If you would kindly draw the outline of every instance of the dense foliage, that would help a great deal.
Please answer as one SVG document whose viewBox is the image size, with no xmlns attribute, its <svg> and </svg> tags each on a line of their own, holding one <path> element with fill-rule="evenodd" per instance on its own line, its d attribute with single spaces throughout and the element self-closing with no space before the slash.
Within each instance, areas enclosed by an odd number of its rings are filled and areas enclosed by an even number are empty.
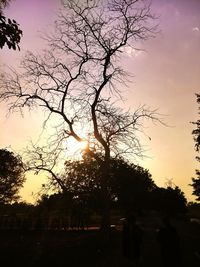
<svg viewBox="0 0 200 267">
<path fill-rule="evenodd" d="M 18 23 L 14 20 L 8 19 L 0 13 L 0 48 L 3 48 L 5 44 L 6 44 L 9 49 L 17 50 L 16 49 L 16 48 L 20 49 L 19 44 L 21 39 L 22 33 L 22 32 L 19 27 Z"/>
<path fill-rule="evenodd" d="M 197 168 L 196 173 L 196 178 L 192 178 L 192 182 L 191 186 L 193 187 L 193 195 L 195 195 L 197 197 L 196 200 L 200 201 L 200 172 Z M 192 134 L 194 138 L 196 151 L 199 152 L 200 142 L 200 119 L 199 119 L 195 122 L 192 123 L 197 127 L 192 131 Z M 200 95 L 198 94 L 196 94 L 197 99 L 197 103 L 200 104 Z M 196 158 L 198 162 L 200 162 L 200 158 L 198 155 Z M 198 114 L 200 114 L 199 112 Z"/>
<path fill-rule="evenodd" d="M 2 11 L 3 7 L 7 5 L 9 1 L 0 1 L 0 46 L 1 50 L 6 44 L 9 49 L 17 50 L 16 49 L 16 48 L 20 49 L 19 46 L 22 34 L 22 30 L 19 28 L 19 24 L 13 19 L 6 18 L 3 14 Z"/>
<path fill-rule="evenodd" d="M 6 149 L 0 149 L 0 202 L 3 203 L 9 203 L 18 199 L 19 199 L 19 195 L 18 194 L 20 189 L 25 181 L 24 171 L 23 164 L 21 157 Z"/>
<path fill-rule="evenodd" d="M 184 194 L 177 185 L 175 188 L 170 187 L 164 188 L 160 188 L 158 187 L 152 192 L 151 197 L 151 204 L 152 209 L 157 210 L 158 212 L 172 216 L 175 216 L 181 214 L 185 214 L 187 211 L 187 200 L 184 195 Z"/>
<path fill-rule="evenodd" d="M 115 159 L 112 158 L 110 162 L 111 170 L 111 177 L 109 183 L 110 200 L 112 208 L 116 208 L 125 212 L 131 209 L 136 211 L 147 210 L 156 210 L 159 212 L 171 214 L 175 215 L 177 213 L 185 213 L 187 202 L 183 192 L 177 187 L 160 188 L 156 186 L 148 170 L 140 166 L 128 162 L 121 158 Z M 70 191 L 73 195 L 82 200 L 91 208 L 97 211 L 101 208 L 101 193 L 100 176 L 104 174 L 101 171 L 102 166 L 97 161 L 90 157 L 86 156 L 82 160 L 72 161 L 66 161 L 65 166 L 65 174 L 62 179 L 66 189 Z"/>
</svg>

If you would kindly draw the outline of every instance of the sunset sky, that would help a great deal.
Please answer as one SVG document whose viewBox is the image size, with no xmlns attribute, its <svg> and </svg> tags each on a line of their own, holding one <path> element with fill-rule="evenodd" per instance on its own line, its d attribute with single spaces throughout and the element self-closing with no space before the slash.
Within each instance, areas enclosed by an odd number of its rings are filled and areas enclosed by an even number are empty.
<svg viewBox="0 0 200 267">
<path fill-rule="evenodd" d="M 127 53 L 124 58 L 125 68 L 132 72 L 134 76 L 125 96 L 127 107 L 136 107 L 145 104 L 163 114 L 164 121 L 168 126 L 157 124 L 148 123 L 145 130 L 147 137 L 143 139 L 143 143 L 146 147 L 146 158 L 140 159 L 138 163 L 149 170 L 156 184 L 165 187 L 168 180 L 180 187 L 189 202 L 196 198 L 192 196 L 191 177 L 195 177 L 195 170 L 198 166 L 195 157 L 194 142 L 191 133 L 195 126 L 190 123 L 198 118 L 198 107 L 196 100 L 195 93 L 200 93 L 200 0 L 152 0 L 152 11 L 158 16 L 159 32 L 154 38 L 137 45 L 145 51 L 133 53 Z M 0 70 L 5 68 L 5 64 L 17 68 L 20 59 L 26 50 L 39 51 L 44 44 L 40 37 L 42 31 L 47 31 L 51 28 L 60 4 L 60 0 L 14 0 L 5 11 L 6 16 L 16 19 L 24 33 L 20 45 L 21 51 L 11 51 L 5 47 L 0 52 Z M 36 112 L 21 118 L 19 114 L 13 114 L 6 119 L 6 105 L 0 105 L 0 148 L 11 147 L 16 151 L 20 151 L 22 147 L 26 146 L 27 141 L 37 137 L 42 121 L 39 120 Z M 38 190 L 40 183 L 39 177 L 30 176 L 22 191 L 22 198 L 30 202 L 34 200 L 32 193 Z"/>
</svg>

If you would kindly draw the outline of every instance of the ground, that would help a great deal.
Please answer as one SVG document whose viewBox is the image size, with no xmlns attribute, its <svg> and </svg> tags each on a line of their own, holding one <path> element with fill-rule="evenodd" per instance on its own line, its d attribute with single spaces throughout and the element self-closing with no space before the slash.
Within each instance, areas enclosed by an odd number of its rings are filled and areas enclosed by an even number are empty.
<svg viewBox="0 0 200 267">
<path fill-rule="evenodd" d="M 72 231 L 37 231 L 1 230 L 0 245 L 0 262 L 1 266 L 18 266 L 22 267 L 43 266 L 56 266 L 60 267 L 64 266 L 75 267 L 81 266 L 94 267 L 126 267 L 130 266 L 126 259 L 122 256 L 122 234 L 120 222 L 115 228 L 112 228 L 109 241 L 107 243 L 102 237 L 101 232 L 97 229 L 91 229 L 83 231 L 76 230 Z M 198 253 L 200 252 L 200 225 L 197 223 L 193 223 L 183 220 L 176 220 L 175 224 L 181 238 L 181 254 L 183 267 L 200 267 L 200 257 Z M 138 222 L 144 230 L 144 237 L 142 249 L 142 258 L 141 267 L 149 266 L 158 267 L 162 267 L 160 257 L 159 246 L 156 240 L 156 236 L 159 223 L 158 218 L 140 218 Z"/>
</svg>

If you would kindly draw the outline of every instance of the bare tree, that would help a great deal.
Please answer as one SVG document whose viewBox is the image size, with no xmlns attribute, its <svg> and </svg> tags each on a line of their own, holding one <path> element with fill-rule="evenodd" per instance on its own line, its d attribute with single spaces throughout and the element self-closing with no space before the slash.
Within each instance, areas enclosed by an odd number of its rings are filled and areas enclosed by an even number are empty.
<svg viewBox="0 0 200 267">
<path fill-rule="evenodd" d="M 115 104 L 122 98 L 121 86 L 126 84 L 130 76 L 120 65 L 126 47 L 135 49 L 137 41 L 142 41 L 154 36 L 156 28 L 154 21 L 154 17 L 151 13 L 150 6 L 147 1 L 137 0 L 94 0 L 88 1 L 70 0 L 64 2 L 64 9 L 60 12 L 55 25 L 55 31 L 44 36 L 48 44 L 48 48 L 40 56 L 28 51 L 21 63 L 22 74 L 13 70 L 1 77 L 1 87 L 0 100 L 9 102 L 9 111 L 13 110 L 23 112 L 24 106 L 33 109 L 39 106 L 47 115 L 46 126 L 50 121 L 55 130 L 51 144 L 52 152 L 48 156 L 53 157 L 55 151 L 62 151 L 63 141 L 71 136 L 79 142 L 84 140 L 88 142 L 87 152 L 100 161 L 104 174 L 101 180 L 101 186 L 105 209 L 102 215 L 102 226 L 106 228 L 110 225 L 109 189 L 108 189 L 110 157 L 122 153 L 128 153 L 141 154 L 141 147 L 137 132 L 142 130 L 143 118 L 156 119 L 156 111 L 152 111 L 144 106 L 139 108 L 133 113 L 128 110 L 124 110 Z M 103 158 L 99 158 L 97 152 L 103 153 Z M 52 161 L 53 167 L 56 161 Z"/>
</svg>

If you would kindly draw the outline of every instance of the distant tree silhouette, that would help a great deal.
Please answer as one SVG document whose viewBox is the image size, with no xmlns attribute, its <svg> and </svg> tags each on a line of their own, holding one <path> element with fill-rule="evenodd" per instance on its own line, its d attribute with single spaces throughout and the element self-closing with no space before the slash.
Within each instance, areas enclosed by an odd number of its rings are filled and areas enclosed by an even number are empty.
<svg viewBox="0 0 200 267">
<path fill-rule="evenodd" d="M 80 229 L 84 229 L 87 225 L 87 220 L 90 214 L 87 203 L 84 200 L 84 198 L 80 198 L 72 193 L 70 192 L 65 191 L 64 193 L 62 192 L 57 193 L 50 195 L 44 195 L 38 200 L 36 205 L 35 208 L 36 212 L 35 213 L 36 215 L 40 214 L 42 218 L 43 217 L 55 219 L 55 222 L 59 220 L 62 227 L 66 229 L 70 227 L 73 228 L 75 227 Z"/>
<path fill-rule="evenodd" d="M 1 50 L 6 44 L 9 49 L 17 50 L 15 49 L 17 48 L 20 50 L 19 44 L 22 36 L 22 31 L 19 27 L 19 24 L 13 19 L 14 20 L 5 17 L 3 14 L 3 8 L 8 5 L 10 1 L 8 0 L 1 0 L 0 3 L 0 46 Z"/>
<path fill-rule="evenodd" d="M 164 188 L 160 188 L 158 187 L 153 191 L 151 197 L 152 195 L 153 200 L 152 207 L 157 210 L 163 214 L 167 214 L 171 216 L 175 216 L 181 214 L 185 214 L 187 211 L 187 200 L 184 195 L 184 194 L 177 185 L 175 188 L 170 187 Z"/>
<path fill-rule="evenodd" d="M 70 192 L 64 191 L 66 192 L 60 192 L 49 195 L 47 195 L 43 194 L 38 200 L 36 204 L 36 206 L 37 214 L 41 214 L 46 215 L 56 213 L 64 215 L 68 213 L 72 206 L 72 200 L 73 196 Z"/>
<path fill-rule="evenodd" d="M 193 195 L 195 195 L 197 197 L 196 200 L 200 201 L 200 170 L 197 169 L 196 172 L 196 178 L 192 178 L 192 182 L 191 186 L 193 187 Z M 193 138 L 194 136 L 195 148 L 198 153 L 199 152 L 200 142 L 200 120 L 199 118 L 196 122 L 192 122 L 195 126 L 196 124 L 196 130 L 195 128 L 192 132 Z M 196 94 L 197 102 L 199 105 L 200 103 L 200 94 Z M 200 162 L 200 158 L 198 155 L 196 158 L 198 162 Z M 199 110 L 200 108 L 200 107 L 198 108 Z M 200 112 L 198 113 L 199 115 L 200 113 Z"/>
<path fill-rule="evenodd" d="M 188 206 L 188 212 L 190 217 L 193 218 L 199 218 L 200 212 L 200 203 L 194 202 L 189 202 L 187 206 Z"/>
<path fill-rule="evenodd" d="M 0 202 L 5 203 L 9 203 L 17 200 L 19 197 L 18 192 L 19 194 L 19 189 L 22 187 L 25 180 L 23 164 L 21 157 L 6 149 L 0 149 Z"/>
<path fill-rule="evenodd" d="M 138 41 L 145 40 L 155 35 L 156 29 L 154 21 L 155 17 L 151 14 L 150 5 L 146 1 L 136 0 L 113 0 L 83 1 L 71 0 L 65 1 L 64 8 L 55 24 L 55 32 L 45 36 L 48 46 L 43 55 L 38 56 L 29 51 L 22 61 L 23 74 L 15 72 L 3 75 L 0 86 L 4 90 L 0 94 L 1 101 L 11 101 L 10 110 L 17 110 L 23 112 L 24 107 L 32 108 L 41 107 L 47 116 L 45 126 L 51 126 L 51 133 L 53 129 L 55 134 L 48 138 L 48 142 L 51 149 L 48 153 L 51 164 L 55 166 L 55 162 L 65 157 L 65 153 L 61 155 L 68 138 L 73 138 L 78 142 L 88 140 L 87 152 L 101 164 L 104 174 L 100 178 L 103 205 L 102 216 L 102 227 L 106 229 L 110 228 L 110 194 L 109 190 L 110 172 L 110 163 L 111 155 L 118 155 L 122 153 L 132 153 L 132 157 L 141 155 L 142 151 L 139 138 L 137 134 L 143 131 L 142 126 L 145 118 L 159 121 L 157 110 L 151 110 L 144 106 L 140 107 L 133 112 L 123 109 L 115 104 L 122 99 L 122 93 L 119 86 L 122 84 L 127 85 L 129 74 L 120 66 L 122 57 L 129 50 L 134 50 Z M 99 158 L 97 152 L 101 152 L 103 156 Z M 45 167 L 43 163 L 37 171 Z M 50 176 L 55 180 L 54 174 Z"/>
<path fill-rule="evenodd" d="M 1 203 L 0 208 L 0 214 L 2 215 L 8 214 L 6 215 L 19 214 L 25 214 L 33 212 L 33 211 L 35 207 L 34 205 L 29 203 L 23 202 L 18 202 L 18 201 L 10 204 L 6 203 Z"/>
</svg>

